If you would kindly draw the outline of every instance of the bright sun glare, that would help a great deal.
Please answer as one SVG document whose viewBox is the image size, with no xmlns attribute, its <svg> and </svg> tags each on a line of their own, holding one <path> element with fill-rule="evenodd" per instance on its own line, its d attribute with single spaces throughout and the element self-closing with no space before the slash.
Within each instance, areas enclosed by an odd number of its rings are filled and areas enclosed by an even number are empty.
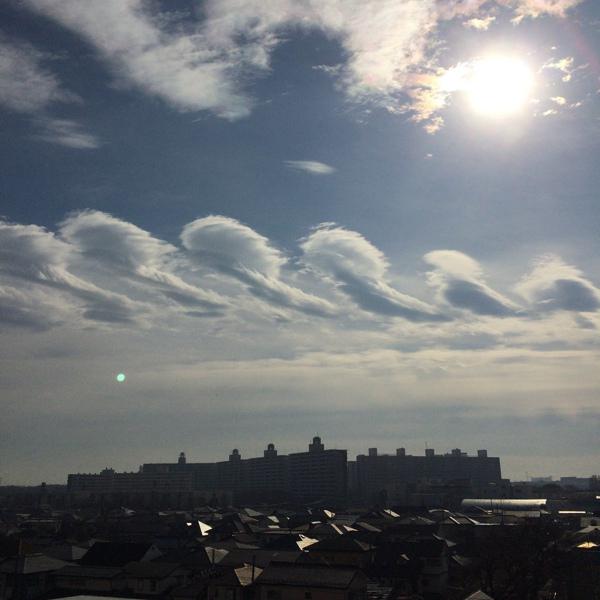
<svg viewBox="0 0 600 600">
<path fill-rule="evenodd" d="M 525 106 L 530 96 L 533 85 L 533 77 L 531 71 L 523 61 L 514 58 L 494 57 L 495 58 L 479 59 L 474 65 L 466 86 L 467 95 L 472 106 L 479 113 L 491 116 L 503 116 L 515 113 Z"/>
</svg>

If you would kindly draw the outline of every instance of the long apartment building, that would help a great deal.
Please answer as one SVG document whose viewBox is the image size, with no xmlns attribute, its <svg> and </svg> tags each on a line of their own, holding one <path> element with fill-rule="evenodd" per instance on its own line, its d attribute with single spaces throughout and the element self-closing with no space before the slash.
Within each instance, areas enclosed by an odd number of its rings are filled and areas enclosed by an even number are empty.
<svg viewBox="0 0 600 600">
<path fill-rule="evenodd" d="M 369 503 L 384 495 L 390 498 L 400 498 L 425 486 L 461 486 L 473 494 L 484 494 L 493 486 L 500 486 L 502 482 L 499 457 L 489 457 L 486 450 L 479 450 L 475 456 L 470 456 L 458 449 L 445 454 L 436 454 L 433 449 L 426 449 L 424 456 L 408 455 L 403 447 L 394 454 L 379 454 L 376 448 L 370 448 L 367 454 L 358 455 L 355 462 L 347 462 L 347 450 L 326 449 L 320 437 L 314 437 L 307 451 L 285 455 L 279 455 L 273 443 L 269 444 L 261 457 L 243 458 L 238 449 L 233 450 L 227 460 L 213 463 L 188 463 L 183 452 L 174 463 L 145 463 L 137 473 L 117 473 L 107 468 L 99 474 L 69 474 L 68 485 L 71 492 L 106 493 L 129 493 L 133 492 L 170 494 L 202 493 L 206 498 L 225 493 L 236 502 L 250 502 L 291 500 L 307 503 L 320 500 L 332 502 L 344 501 L 350 490 L 351 497 Z"/>
<path fill-rule="evenodd" d="M 496 457 L 489 457 L 486 449 L 478 450 L 476 455 L 471 456 L 457 448 L 446 454 L 436 454 L 434 449 L 426 449 L 424 455 L 408 455 L 404 448 L 398 448 L 394 454 L 379 454 L 377 448 L 370 448 L 366 455 L 362 454 L 357 456 L 355 465 L 352 466 L 355 490 L 362 499 L 371 500 L 383 491 L 391 492 L 395 494 L 415 488 L 419 485 L 448 485 L 461 483 L 475 491 L 484 490 L 490 486 L 499 486 L 502 481 L 501 476 L 500 459 Z"/>
<path fill-rule="evenodd" d="M 318 500 L 335 501 L 345 500 L 347 493 L 347 450 L 326 449 L 320 438 L 315 436 L 307 452 L 279 455 L 273 443 L 269 444 L 261 457 L 243 459 L 238 449 L 232 451 L 227 461 L 212 463 L 188 463 L 183 452 L 176 463 L 144 463 L 138 473 L 117 473 L 107 468 L 99 474 L 74 474 L 68 476 L 68 485 L 71 492 L 111 493 L 130 492 L 139 486 L 139 492 L 167 492 L 171 493 L 202 492 L 209 496 L 215 493 L 228 492 L 237 500 L 252 501 L 290 499 L 309 502 Z"/>
</svg>

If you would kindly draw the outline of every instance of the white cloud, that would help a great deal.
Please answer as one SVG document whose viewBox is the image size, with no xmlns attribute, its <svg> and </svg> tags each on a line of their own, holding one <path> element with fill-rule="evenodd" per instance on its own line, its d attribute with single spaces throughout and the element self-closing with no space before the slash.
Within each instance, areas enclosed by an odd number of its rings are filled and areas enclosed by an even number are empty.
<svg viewBox="0 0 600 600">
<path fill-rule="evenodd" d="M 524 276 L 515 287 L 515 291 L 530 303 L 536 309 L 543 312 L 560 310 L 582 312 L 594 312 L 600 310 L 600 291 L 589 280 L 585 278 L 580 270 L 573 266 L 565 263 L 559 256 L 548 255 L 540 258 L 535 262 L 532 271 Z"/>
<path fill-rule="evenodd" d="M 302 260 L 306 265 L 334 281 L 342 292 L 364 310 L 381 316 L 402 317 L 412 321 L 436 321 L 445 320 L 433 307 L 394 288 L 387 281 L 388 262 L 384 254 L 359 233 L 329 224 L 322 224 L 300 243 L 303 253 Z"/>
<path fill-rule="evenodd" d="M 437 289 L 441 300 L 456 308 L 469 311 L 476 314 L 500 317 L 515 316 L 519 310 L 518 306 L 510 300 L 489 287 L 485 282 L 482 269 L 479 263 L 464 253 L 452 250 L 438 250 L 427 253 L 424 257 L 425 262 L 435 268 L 427 274 L 430 285 Z"/>
<path fill-rule="evenodd" d="M 482 31 L 487 31 L 492 23 L 494 22 L 496 17 L 489 14 L 488 16 L 480 18 L 473 18 L 466 21 L 462 24 L 466 27 L 471 28 Z"/>
<path fill-rule="evenodd" d="M 77 149 L 94 149 L 100 146 L 99 140 L 93 135 L 85 131 L 82 125 L 76 121 L 69 119 L 61 119 L 44 117 L 36 120 L 40 131 L 33 136 L 34 138 L 51 143 Z"/>
<path fill-rule="evenodd" d="M 98 211 L 84 211 L 67 216 L 55 234 L 41 227 L 0 222 L 0 320 L 6 326 L 42 330 L 65 323 L 78 326 L 91 322 L 114 326 L 158 327 L 161 322 L 183 327 L 181 317 L 224 317 L 240 329 L 244 320 L 293 322 L 300 312 L 307 317 L 328 317 L 320 327 L 330 327 L 335 339 L 344 327 L 354 328 L 357 323 L 380 323 L 394 329 L 408 347 L 436 344 L 459 348 L 494 345 L 503 334 L 511 334 L 514 344 L 556 345 L 556 329 L 544 323 L 562 311 L 587 313 L 585 324 L 570 322 L 582 336 L 590 333 L 600 311 L 600 291 L 577 269 L 552 256 L 538 260 L 531 272 L 520 280 L 513 290 L 528 303 L 525 310 L 488 284 L 478 261 L 460 252 L 445 249 L 431 252 L 423 257 L 430 268 L 426 280 L 436 292 L 435 305 L 403 292 L 391 282 L 389 262 L 383 253 L 359 233 L 330 224 L 320 225 L 301 241 L 301 263 L 291 261 L 265 237 L 233 218 L 215 215 L 195 220 L 184 227 L 181 236 L 183 250 L 128 222 Z M 435 323 L 426 339 L 422 328 L 424 323 Z M 503 321 L 503 317 L 525 317 L 534 314 L 538 319 L 511 319 Z"/>
<path fill-rule="evenodd" d="M 104 0 L 100 2 L 83 2 L 79 0 L 27 0 L 27 4 L 33 9 L 55 20 L 78 33 L 95 46 L 102 57 L 107 60 L 122 81 L 132 83 L 148 93 L 161 98 L 179 110 L 211 110 L 229 119 L 247 115 L 251 102 L 236 90 L 235 69 L 244 64 L 256 64 L 257 57 L 253 59 L 243 53 L 241 48 L 224 46 L 216 40 L 211 40 L 198 28 L 166 26 L 142 0 Z"/>
<path fill-rule="evenodd" d="M 232 218 L 218 215 L 207 216 L 187 224 L 182 231 L 181 237 L 184 247 L 200 261 L 220 270 L 245 270 L 261 272 L 268 276 L 279 277 L 280 269 L 286 261 L 281 252 L 270 244 L 268 239 L 247 226 Z"/>
<path fill-rule="evenodd" d="M 562 78 L 563 81 L 566 82 L 570 81 L 573 71 L 575 70 L 573 66 L 574 64 L 574 57 L 565 57 L 560 59 L 547 61 L 542 67 L 542 69 L 558 70 L 564 74 Z"/>
<path fill-rule="evenodd" d="M 67 266 L 72 250 L 71 246 L 44 229 L 33 225 L 22 225 L 0 222 L 0 276 L 9 281 L 13 287 L 19 287 L 25 294 L 29 286 L 33 285 L 67 297 L 73 302 L 83 305 L 83 317 L 92 321 L 127 324 L 136 322 L 147 307 L 142 303 L 133 301 L 125 295 L 106 290 L 69 272 Z"/>
<path fill-rule="evenodd" d="M 514 8 L 517 19 L 527 17 L 535 18 L 545 15 L 549 15 L 557 17 L 564 17 L 568 10 L 580 4 L 583 0 L 501 0 L 502 3 Z"/>
<path fill-rule="evenodd" d="M 84 130 L 81 124 L 74 120 L 51 118 L 44 113 L 55 103 L 81 103 L 81 98 L 63 87 L 58 77 L 44 66 L 44 62 L 48 60 L 47 56 L 30 45 L 12 40 L 0 35 L 0 105 L 10 110 L 30 115 L 39 115 L 35 120 L 38 130 L 33 138 L 77 149 L 90 149 L 99 147 L 98 139 Z"/>
<path fill-rule="evenodd" d="M 374 103 L 395 112 L 413 111 L 431 133 L 443 125 L 435 112 L 444 106 L 444 100 L 426 116 L 418 90 L 422 86 L 414 80 L 424 74 L 435 77 L 439 75 L 435 63 L 436 31 L 440 20 L 462 18 L 469 27 L 488 28 L 494 17 L 482 12 L 484 0 L 437 2 L 433 0 L 276 0 L 208 0 L 202 7 L 203 20 L 192 14 L 166 15 L 156 12 L 156 5 L 138 0 L 105 0 L 98 2 L 75 0 L 25 0 L 29 7 L 59 22 L 82 36 L 94 46 L 121 82 L 133 85 L 183 111 L 209 110 L 222 117 L 233 119 L 248 115 L 254 103 L 240 82 L 269 72 L 272 52 L 292 28 L 321 32 L 340 43 L 346 58 L 344 64 L 335 66 L 335 74 L 341 87 L 352 101 Z M 515 12 L 519 19 L 547 14 L 560 16 L 577 4 L 577 0 L 498 0 L 499 4 Z"/>
<path fill-rule="evenodd" d="M 172 271 L 174 257 L 177 250 L 174 246 L 156 238 L 146 231 L 130 223 L 98 211 L 83 211 L 70 216 L 61 224 L 60 231 L 61 237 L 72 245 L 90 261 L 104 265 L 111 273 L 150 286 L 175 302 L 186 307 L 200 307 L 211 314 L 227 307 L 228 301 L 215 292 L 204 290 L 189 284 Z"/>
<path fill-rule="evenodd" d="M 287 160 L 283 163 L 290 168 L 303 171 L 317 175 L 326 175 L 334 173 L 336 169 L 331 166 L 321 162 L 310 160 Z"/>
<path fill-rule="evenodd" d="M 234 219 L 218 215 L 214 215 L 193 221 L 185 226 L 181 235 L 182 241 L 191 258 L 201 265 L 205 265 L 240 281 L 257 297 L 283 307 L 296 309 L 308 314 L 333 315 L 336 311 L 333 305 L 328 301 L 305 292 L 281 280 L 281 270 L 287 261 L 281 252 L 270 244 L 269 240 L 249 227 Z"/>
<path fill-rule="evenodd" d="M 4 37 L 0 37 L 0 104 L 11 110 L 23 113 L 33 113 L 41 111 L 51 104 L 57 102 L 77 102 L 81 100 L 75 95 L 63 88 L 57 76 L 42 65 L 45 56 L 30 45 L 14 41 Z"/>
</svg>

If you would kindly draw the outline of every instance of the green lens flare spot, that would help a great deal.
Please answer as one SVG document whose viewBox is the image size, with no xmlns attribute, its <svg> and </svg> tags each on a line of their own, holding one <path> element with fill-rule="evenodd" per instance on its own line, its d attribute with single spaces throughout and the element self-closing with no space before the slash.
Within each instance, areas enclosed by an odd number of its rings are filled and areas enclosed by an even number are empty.
<svg viewBox="0 0 600 600">
<path fill-rule="evenodd" d="M 119 373 L 118 375 L 117 373 L 116 380 L 117 382 L 121 383 L 125 382 L 126 378 L 126 375 L 123 373 Z"/>
</svg>

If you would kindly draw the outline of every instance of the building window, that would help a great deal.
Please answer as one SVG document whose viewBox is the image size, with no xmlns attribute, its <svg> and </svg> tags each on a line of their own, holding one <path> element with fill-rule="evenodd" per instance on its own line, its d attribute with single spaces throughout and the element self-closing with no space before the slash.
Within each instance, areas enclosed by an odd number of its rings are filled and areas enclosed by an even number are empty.
<svg viewBox="0 0 600 600">
<path fill-rule="evenodd" d="M 155 592 L 157 589 L 157 584 L 156 580 L 151 580 L 150 583 L 150 590 L 151 592 Z"/>
</svg>

